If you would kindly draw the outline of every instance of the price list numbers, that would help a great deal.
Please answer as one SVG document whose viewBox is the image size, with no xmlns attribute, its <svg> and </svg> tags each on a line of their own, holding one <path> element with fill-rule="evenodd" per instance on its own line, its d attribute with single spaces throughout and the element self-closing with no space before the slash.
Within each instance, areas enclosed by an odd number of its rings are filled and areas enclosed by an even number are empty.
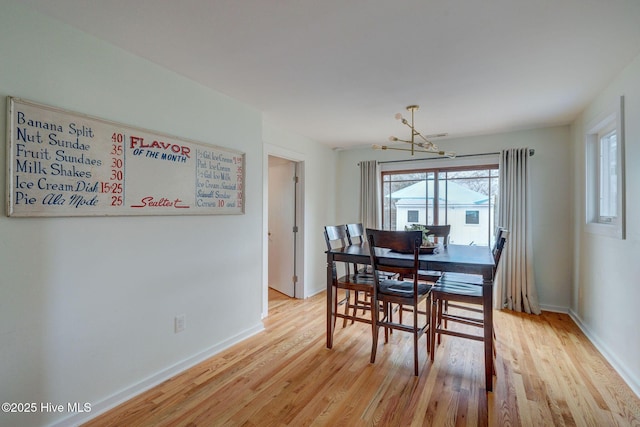
<svg viewBox="0 0 640 427">
<path fill-rule="evenodd" d="M 113 132 L 111 136 L 111 141 L 109 153 L 109 167 L 108 180 L 103 180 L 100 185 L 100 192 L 108 195 L 108 206 L 119 207 L 123 205 L 124 201 L 124 155 L 125 151 L 124 147 L 125 135 L 123 132 Z"/>
<path fill-rule="evenodd" d="M 242 208 L 243 180 L 244 175 L 242 157 L 211 150 L 196 149 L 196 175 L 195 179 L 196 189 L 196 207 L 207 208 Z"/>
<path fill-rule="evenodd" d="M 244 180 L 243 157 L 241 156 L 233 156 L 233 162 L 235 166 L 236 170 L 237 198 L 237 207 L 243 210 L 244 190 Z"/>
</svg>

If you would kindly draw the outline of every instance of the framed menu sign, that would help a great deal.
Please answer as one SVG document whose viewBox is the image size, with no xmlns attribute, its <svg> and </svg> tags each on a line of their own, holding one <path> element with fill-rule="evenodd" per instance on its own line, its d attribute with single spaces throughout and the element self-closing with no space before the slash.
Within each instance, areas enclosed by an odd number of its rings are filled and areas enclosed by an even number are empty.
<svg viewBox="0 0 640 427">
<path fill-rule="evenodd" d="M 7 135 L 7 215 L 27 217 L 62 216 L 242 214 L 244 210 L 245 155 L 237 151 L 187 140 L 52 107 L 9 96 Z"/>
</svg>

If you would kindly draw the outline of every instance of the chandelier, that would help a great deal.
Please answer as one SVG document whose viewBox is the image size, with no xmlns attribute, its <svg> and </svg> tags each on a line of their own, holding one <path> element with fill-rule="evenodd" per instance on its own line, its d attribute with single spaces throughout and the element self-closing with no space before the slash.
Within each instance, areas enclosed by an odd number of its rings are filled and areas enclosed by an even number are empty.
<svg viewBox="0 0 640 427">
<path fill-rule="evenodd" d="M 373 145 L 373 149 L 380 150 L 387 150 L 410 151 L 412 156 L 413 156 L 415 152 L 421 152 L 432 153 L 452 158 L 456 156 L 456 153 L 441 150 L 436 144 L 429 140 L 430 138 L 443 137 L 449 135 L 446 133 L 427 135 L 423 135 L 414 128 L 414 112 L 420 107 L 417 105 L 410 105 L 405 108 L 411 112 L 411 120 L 410 122 L 403 117 L 401 113 L 396 113 L 395 118 L 411 129 L 411 139 L 407 140 L 401 139 L 394 136 L 389 137 L 390 142 L 401 142 L 410 144 L 410 148 L 405 148 L 392 146 L 378 145 Z M 420 140 L 416 141 L 416 137 L 420 137 Z"/>
</svg>

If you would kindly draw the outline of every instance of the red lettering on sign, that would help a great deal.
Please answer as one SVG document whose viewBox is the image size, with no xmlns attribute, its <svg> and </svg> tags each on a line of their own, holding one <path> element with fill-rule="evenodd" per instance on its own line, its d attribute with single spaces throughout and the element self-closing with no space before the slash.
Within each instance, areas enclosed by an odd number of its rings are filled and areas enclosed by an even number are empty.
<svg viewBox="0 0 640 427">
<path fill-rule="evenodd" d="M 152 148 L 161 149 L 174 152 L 174 153 L 186 156 L 186 157 L 190 158 L 190 147 L 161 141 L 157 141 L 155 140 L 150 144 L 144 142 L 144 138 L 135 136 L 130 136 L 130 148 L 134 149 L 137 145 L 138 148 Z"/>
<path fill-rule="evenodd" d="M 156 200 L 153 196 L 146 196 L 141 199 L 139 204 L 130 206 L 134 208 L 157 207 L 163 207 L 186 208 L 191 208 L 187 205 L 183 205 L 181 199 L 176 199 L 172 201 L 164 197 Z"/>
</svg>

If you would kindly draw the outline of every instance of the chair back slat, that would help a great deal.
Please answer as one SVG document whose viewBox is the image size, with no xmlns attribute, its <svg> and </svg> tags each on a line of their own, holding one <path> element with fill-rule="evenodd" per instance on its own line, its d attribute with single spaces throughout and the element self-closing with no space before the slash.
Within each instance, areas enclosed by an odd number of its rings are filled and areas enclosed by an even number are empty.
<svg viewBox="0 0 640 427">
<path fill-rule="evenodd" d="M 503 228 L 501 228 L 498 236 L 496 240 L 495 248 L 493 252 L 494 262 L 495 263 L 494 272 L 497 270 L 502 254 L 504 247 L 506 244 L 507 238 L 509 234 L 509 231 Z"/>
<path fill-rule="evenodd" d="M 425 239 L 428 236 L 435 236 L 435 243 L 442 243 L 443 246 L 447 246 L 449 242 L 450 238 L 451 225 L 432 225 L 410 224 L 411 225 L 405 226 L 405 230 L 409 231 L 418 230 L 428 230 L 424 234 Z"/>
<path fill-rule="evenodd" d="M 447 246 L 449 242 L 450 237 L 451 225 L 426 225 L 426 227 L 429 231 L 427 232 L 427 236 L 433 235 L 436 239 L 436 243 L 442 243 L 444 247 Z"/>
<path fill-rule="evenodd" d="M 360 244 L 365 242 L 366 238 L 363 225 L 360 223 L 352 223 L 346 225 L 347 233 L 348 240 L 350 244 Z"/>
<path fill-rule="evenodd" d="M 396 252 L 405 253 L 413 253 L 417 242 L 419 247 L 422 241 L 422 231 L 393 231 L 381 230 L 367 229 L 367 234 L 370 245 L 380 248 L 384 248 L 392 250 Z"/>
<path fill-rule="evenodd" d="M 327 250 L 334 248 L 344 247 L 348 245 L 348 240 L 346 228 L 344 225 L 340 225 L 336 226 L 324 226 L 324 234 L 327 247 Z"/>
<path fill-rule="evenodd" d="M 371 264 L 377 277 L 379 271 L 397 273 L 401 276 L 410 276 L 417 277 L 419 249 L 422 242 L 422 231 L 394 231 L 367 229 L 366 232 L 370 246 Z M 376 249 L 387 249 L 395 252 L 413 254 L 413 263 L 410 265 L 400 265 L 391 258 L 382 259 L 377 256 Z"/>
<path fill-rule="evenodd" d="M 502 232 L 506 230 L 504 227 L 498 226 L 497 226 L 494 233 L 494 243 L 492 247 L 492 253 L 496 253 L 495 252 L 500 241 L 501 235 L 502 237 Z"/>
<path fill-rule="evenodd" d="M 340 225 L 334 226 L 324 226 L 324 233 L 327 250 L 345 247 L 349 245 L 346 227 L 345 225 Z M 338 273 L 337 269 L 338 264 L 343 265 L 343 274 L 348 277 L 352 275 L 350 265 L 346 262 L 334 262 L 334 280 L 337 279 Z M 354 265 L 354 273 L 358 270 Z"/>
</svg>

